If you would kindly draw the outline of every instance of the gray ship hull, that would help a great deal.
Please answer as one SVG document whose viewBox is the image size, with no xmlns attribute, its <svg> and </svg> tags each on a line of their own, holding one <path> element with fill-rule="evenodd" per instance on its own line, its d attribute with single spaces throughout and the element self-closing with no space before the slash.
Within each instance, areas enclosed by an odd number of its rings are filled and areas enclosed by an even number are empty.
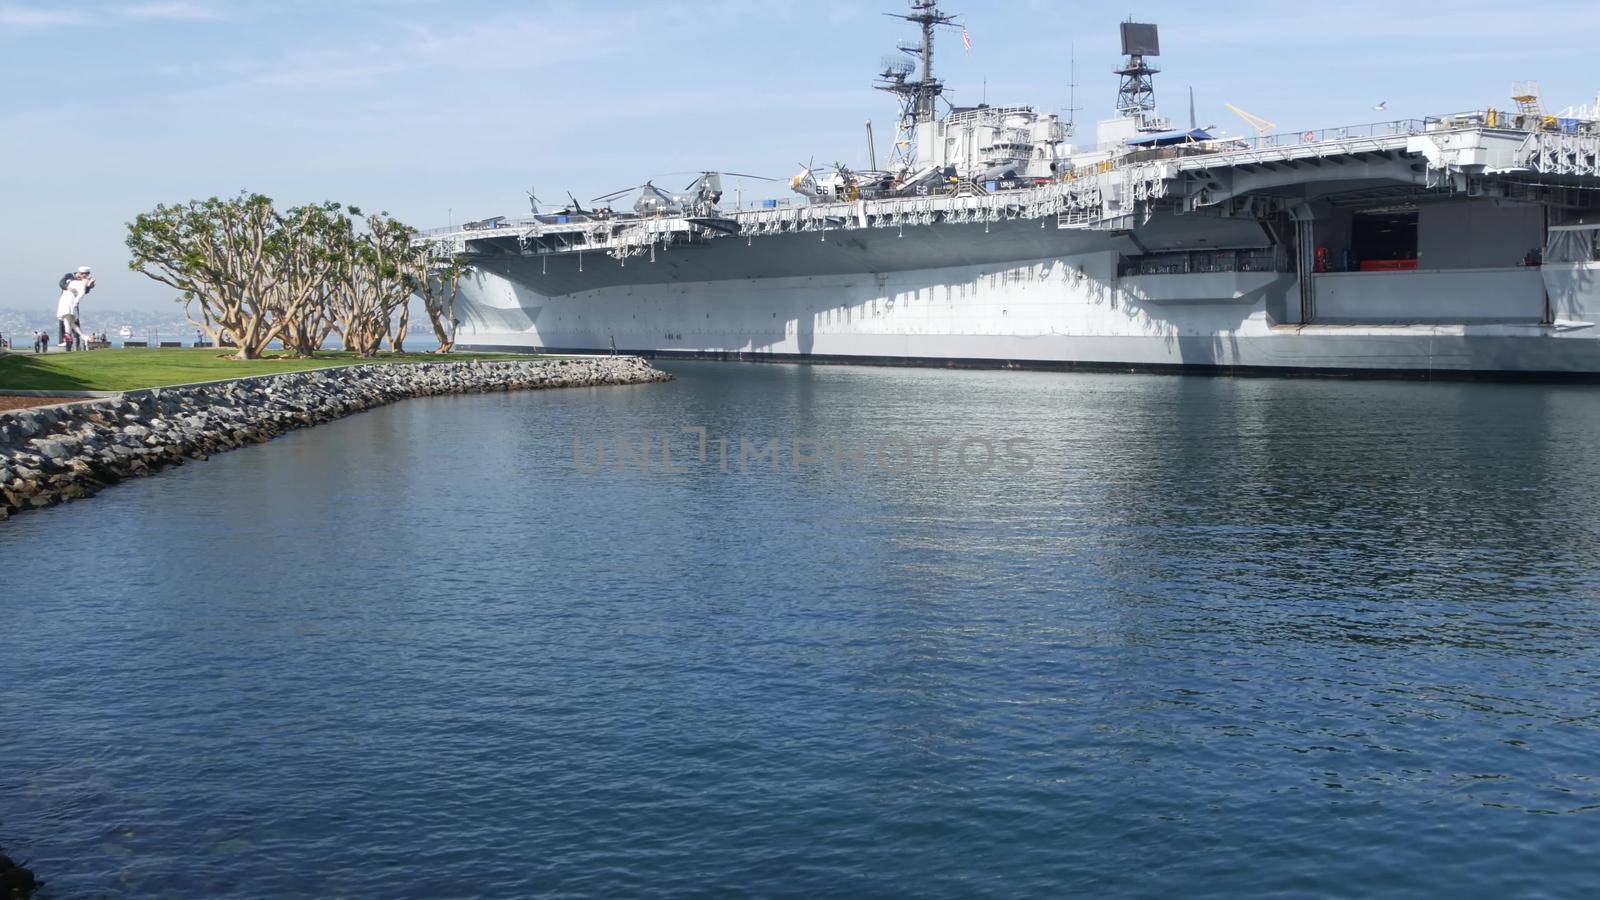
<svg viewBox="0 0 1600 900">
<path fill-rule="evenodd" d="M 1277 270 L 1131 274 L 1123 270 L 1129 254 L 1170 254 L 1223 248 L 1240 253 L 1271 253 L 1271 239 L 1255 221 L 1173 216 L 1123 234 L 1057 228 L 1034 220 L 729 238 L 620 259 L 605 254 L 485 257 L 463 284 L 458 306 L 463 347 L 554 352 L 608 352 L 723 359 L 1143 370 L 1559 377 L 1600 375 L 1600 335 L 1591 323 L 1600 271 L 1595 264 L 1535 267 L 1508 265 L 1382 273 L 1312 273 L 1310 291 L 1303 291 L 1299 274 Z"/>
</svg>

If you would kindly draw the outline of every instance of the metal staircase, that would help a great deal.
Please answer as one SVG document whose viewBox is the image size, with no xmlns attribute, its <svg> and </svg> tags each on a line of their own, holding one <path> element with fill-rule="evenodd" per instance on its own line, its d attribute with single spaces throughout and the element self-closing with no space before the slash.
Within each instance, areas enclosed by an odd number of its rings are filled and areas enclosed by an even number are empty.
<svg viewBox="0 0 1600 900">
<path fill-rule="evenodd" d="M 1540 117 L 1544 116 L 1538 83 L 1533 81 L 1513 82 L 1511 92 L 1512 98 L 1517 104 L 1519 114 Z"/>
</svg>

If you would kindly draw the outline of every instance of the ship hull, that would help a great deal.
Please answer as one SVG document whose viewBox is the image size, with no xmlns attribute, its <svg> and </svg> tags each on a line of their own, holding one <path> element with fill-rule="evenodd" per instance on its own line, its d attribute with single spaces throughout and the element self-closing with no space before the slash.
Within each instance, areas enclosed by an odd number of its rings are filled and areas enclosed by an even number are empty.
<svg viewBox="0 0 1600 900">
<path fill-rule="evenodd" d="M 781 361 L 1169 371 L 1585 378 L 1600 375 L 1600 335 L 1589 321 L 1600 306 L 1595 265 L 1313 275 L 1309 293 L 1293 271 L 1235 271 L 1133 276 L 1118 271 L 1125 254 L 1218 247 L 1263 248 L 1269 243 L 1255 222 L 1174 220 L 1129 234 L 1065 230 L 1034 221 L 731 238 L 634 257 L 510 256 L 484 260 L 463 283 L 457 307 L 463 348 L 552 352 L 625 352 L 664 357 Z"/>
</svg>

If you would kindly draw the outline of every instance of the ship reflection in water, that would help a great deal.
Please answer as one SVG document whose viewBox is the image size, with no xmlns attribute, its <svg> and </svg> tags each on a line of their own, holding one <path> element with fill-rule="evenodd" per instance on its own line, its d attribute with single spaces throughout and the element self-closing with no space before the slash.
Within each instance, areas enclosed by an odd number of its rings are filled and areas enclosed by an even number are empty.
<svg viewBox="0 0 1600 900">
<path fill-rule="evenodd" d="M 0 528 L 0 556 L 44 583 L 5 593 L 0 679 L 0 838 L 64 896 L 687 894 L 926 894 L 1575 893 L 1590 878 L 1600 750 L 1600 607 L 1599 393 L 1567 386 L 1223 379 L 680 363 L 672 385 L 411 401 L 111 489 L 96 499 L 19 518 Z M 578 472 L 572 436 L 676 432 L 689 425 L 720 435 L 988 436 L 1031 440 L 1029 471 L 800 471 Z M 84 576 L 54 577 L 65 547 Z"/>
</svg>

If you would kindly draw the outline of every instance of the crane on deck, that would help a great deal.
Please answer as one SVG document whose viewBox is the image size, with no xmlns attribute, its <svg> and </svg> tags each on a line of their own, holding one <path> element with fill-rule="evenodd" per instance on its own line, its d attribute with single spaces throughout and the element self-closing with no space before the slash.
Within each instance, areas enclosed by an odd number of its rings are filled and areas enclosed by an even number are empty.
<svg viewBox="0 0 1600 900">
<path fill-rule="evenodd" d="M 1238 116 L 1257 131 L 1258 142 L 1278 126 L 1272 122 L 1243 110 L 1230 103 L 1225 103 L 1226 108 Z"/>
</svg>

